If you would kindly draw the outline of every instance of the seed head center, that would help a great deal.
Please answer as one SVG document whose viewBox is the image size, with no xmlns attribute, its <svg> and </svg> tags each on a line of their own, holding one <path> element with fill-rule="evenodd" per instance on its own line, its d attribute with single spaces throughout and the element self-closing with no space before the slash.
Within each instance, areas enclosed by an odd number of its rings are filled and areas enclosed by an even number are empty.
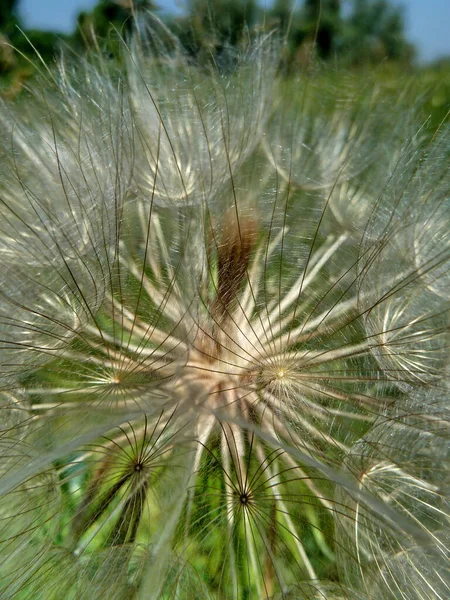
<svg viewBox="0 0 450 600">
<path fill-rule="evenodd" d="M 249 495 L 245 492 L 244 492 L 240 494 L 240 498 L 239 499 L 241 504 L 244 505 L 248 505 L 249 501 Z"/>
</svg>

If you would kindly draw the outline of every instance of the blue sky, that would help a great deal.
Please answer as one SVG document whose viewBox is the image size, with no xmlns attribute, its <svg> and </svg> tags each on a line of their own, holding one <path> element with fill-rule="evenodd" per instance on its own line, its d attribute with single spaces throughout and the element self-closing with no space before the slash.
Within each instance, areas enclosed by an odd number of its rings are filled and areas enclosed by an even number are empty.
<svg viewBox="0 0 450 600">
<path fill-rule="evenodd" d="M 425 61 L 445 55 L 450 55 L 450 0 L 394 0 L 405 8 L 407 33 L 410 40 L 415 43 L 419 51 L 420 58 Z M 19 7 L 20 13 L 26 27 L 31 27 L 65 32 L 69 32 L 73 29 L 76 15 L 83 9 L 88 9 L 96 4 L 96 0 L 19 0 Z M 182 5 L 182 0 L 157 0 L 158 5 L 169 10 L 173 10 Z"/>
</svg>

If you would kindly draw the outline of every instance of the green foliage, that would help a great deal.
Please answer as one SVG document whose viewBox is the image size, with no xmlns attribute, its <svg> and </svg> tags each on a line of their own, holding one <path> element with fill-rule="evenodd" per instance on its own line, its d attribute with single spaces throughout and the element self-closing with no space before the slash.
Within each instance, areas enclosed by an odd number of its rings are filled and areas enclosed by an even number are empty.
<svg viewBox="0 0 450 600">
<path fill-rule="evenodd" d="M 275 30 L 284 37 L 286 66 L 291 72 L 310 67 L 318 60 L 332 62 L 346 68 L 370 64 L 377 65 L 386 60 L 411 65 L 415 55 L 414 48 L 405 37 L 403 11 L 388 0 L 350 0 L 344 3 L 340 0 L 307 0 L 302 4 L 289 0 L 276 0 L 269 6 L 263 6 L 256 0 L 190 0 L 185 13 L 181 16 L 165 15 L 164 20 L 186 50 L 200 62 L 208 62 L 212 59 L 217 59 L 226 47 L 244 46 L 251 32 L 264 30 L 268 32 Z M 127 38 L 131 29 L 145 12 L 158 10 L 158 5 L 152 0 L 100 0 L 90 12 L 80 12 L 75 32 L 70 36 L 58 36 L 49 32 L 27 31 L 26 35 L 41 54 L 45 62 L 51 62 L 62 41 L 80 52 L 100 46 L 106 52 L 117 54 L 120 36 Z M 0 32 L 3 36 L 3 46 L 0 38 L 0 71 L 10 74 L 10 81 L 24 69 L 26 62 L 5 44 L 9 43 L 32 59 L 34 49 L 17 28 L 20 24 L 16 12 L 16 1 L 2 2 L 0 17 Z"/>
<path fill-rule="evenodd" d="M 77 26 L 72 39 L 74 44 L 81 47 L 86 44 L 90 46 L 111 41 L 111 35 L 116 29 L 119 35 L 126 36 L 133 27 L 136 16 L 141 9 L 152 11 L 156 9 L 153 0 L 123 0 L 122 2 L 111 0 L 99 0 L 98 4 L 89 12 L 82 11 L 79 15 L 77 21 Z"/>
<path fill-rule="evenodd" d="M 221 50 L 225 44 L 236 46 L 243 42 L 249 30 L 271 30 L 275 27 L 286 38 L 289 62 L 293 67 L 303 66 L 316 56 L 321 60 L 332 60 L 346 67 L 361 64 L 379 63 L 385 59 L 410 63 L 414 55 L 412 44 L 407 42 L 404 31 L 404 19 L 402 10 L 387 0 L 352 0 L 344 13 L 341 0 L 306 0 L 302 6 L 290 0 L 278 0 L 264 8 L 254 0 L 234 0 L 230 2 L 223 0 L 191 0 L 186 15 L 169 19 L 169 24 L 176 32 L 184 46 L 198 56 L 205 49 L 214 53 Z"/>
<path fill-rule="evenodd" d="M 262 11 L 256 0 L 218 0 L 214 2 L 207 0 L 189 0 L 187 14 L 179 17 L 167 17 L 168 25 L 175 33 L 183 46 L 200 61 L 209 60 L 210 57 L 219 55 L 225 47 L 241 45 L 248 36 L 248 32 L 256 27 L 261 21 Z"/>
<path fill-rule="evenodd" d="M 385 59 L 410 63 L 414 55 L 414 48 L 406 39 L 404 29 L 404 18 L 402 8 L 393 5 L 387 0 L 353 0 L 352 10 L 348 19 L 343 22 L 342 36 L 339 42 L 341 53 L 346 64 L 379 63 Z"/>
<path fill-rule="evenodd" d="M 3 82 L 13 95 L 19 90 L 23 80 L 27 79 L 33 72 L 33 63 L 38 63 L 41 59 L 47 64 L 52 64 L 60 46 L 68 36 L 58 35 L 52 32 L 36 30 L 27 30 L 24 34 L 22 25 L 17 15 L 17 0 L 6 0 L 0 3 L 0 86 Z"/>
<path fill-rule="evenodd" d="M 318 53 L 323 58 L 328 58 L 334 54 L 337 46 L 336 41 L 340 34 L 342 25 L 341 19 L 340 0 L 305 0 L 304 11 L 304 32 L 308 40 L 312 38 L 317 47 Z"/>
</svg>

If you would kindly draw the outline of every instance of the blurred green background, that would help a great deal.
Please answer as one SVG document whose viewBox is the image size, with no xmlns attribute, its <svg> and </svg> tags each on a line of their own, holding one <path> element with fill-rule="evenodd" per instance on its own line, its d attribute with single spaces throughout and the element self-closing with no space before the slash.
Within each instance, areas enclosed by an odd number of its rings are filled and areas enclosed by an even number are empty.
<svg viewBox="0 0 450 600">
<path fill-rule="evenodd" d="M 50 8 L 50 2 L 37 2 L 30 4 L 31 0 L 0 0 L 0 95 L 11 98 L 19 94 L 25 82 L 33 75 L 38 53 L 46 63 L 51 65 L 62 52 L 82 54 L 85 50 L 98 45 L 107 53 L 113 53 L 120 34 L 126 37 L 144 10 L 151 10 L 175 33 L 194 60 L 200 62 L 218 56 L 225 47 L 242 45 L 252 32 L 277 30 L 285 36 L 283 68 L 287 77 L 302 71 L 316 72 L 325 65 L 327 72 L 352 71 L 363 83 L 369 72 L 394 93 L 408 77 L 414 81 L 416 95 L 422 98 L 423 118 L 430 118 L 434 127 L 444 118 L 450 107 L 450 41 L 448 55 L 443 54 L 431 62 L 423 63 L 423 48 L 418 50 L 406 34 L 406 11 L 394 0 L 273 0 L 264 4 L 255 0 L 187 0 L 182 4 L 175 4 L 176 0 L 98 0 L 75 0 L 59 3 L 67 10 L 85 7 L 73 21 L 73 27 L 60 27 L 65 33 L 27 27 L 33 12 L 41 14 Z M 428 34 L 431 40 L 434 32 L 430 30 Z"/>
</svg>

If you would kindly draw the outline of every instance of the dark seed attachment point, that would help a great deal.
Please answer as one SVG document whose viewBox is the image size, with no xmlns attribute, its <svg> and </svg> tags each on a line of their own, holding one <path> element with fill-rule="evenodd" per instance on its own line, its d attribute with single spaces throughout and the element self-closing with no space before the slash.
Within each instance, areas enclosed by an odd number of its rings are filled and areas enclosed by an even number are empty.
<svg viewBox="0 0 450 600">
<path fill-rule="evenodd" d="M 241 493 L 239 499 L 241 504 L 244 505 L 248 505 L 249 501 L 249 495 L 246 493 Z"/>
</svg>

